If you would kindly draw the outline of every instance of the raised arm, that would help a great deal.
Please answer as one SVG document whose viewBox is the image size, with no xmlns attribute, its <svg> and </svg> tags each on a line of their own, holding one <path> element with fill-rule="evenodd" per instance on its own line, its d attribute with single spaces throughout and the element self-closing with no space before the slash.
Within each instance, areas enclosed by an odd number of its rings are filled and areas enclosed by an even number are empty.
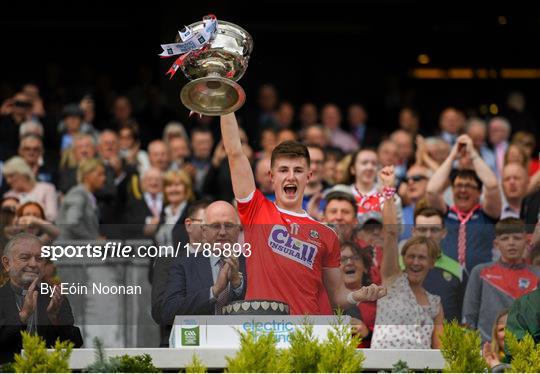
<svg viewBox="0 0 540 374">
<path fill-rule="evenodd" d="M 457 143 L 461 143 L 466 144 L 466 149 L 469 155 L 472 160 L 474 169 L 479 178 L 482 182 L 484 187 L 483 204 L 483 211 L 489 216 L 493 218 L 499 218 L 502 209 L 501 194 L 499 183 L 495 174 L 479 155 L 473 145 L 472 139 L 467 135 L 462 135 L 457 139 Z"/>
<path fill-rule="evenodd" d="M 394 198 L 389 198 L 384 203 L 382 212 L 384 229 L 383 227 L 383 252 L 381 266 L 381 275 L 384 285 L 388 279 L 400 273 L 399 263 L 398 244 L 399 229 L 396 211 L 396 206 Z M 393 165 L 382 169 L 378 175 L 384 186 L 388 187 L 393 186 L 395 178 Z"/>
<path fill-rule="evenodd" d="M 456 142 L 449 155 L 431 177 L 428 183 L 426 192 L 427 200 L 431 206 L 445 213 L 447 209 L 443 196 L 445 188 L 447 187 L 449 178 L 452 168 L 453 161 L 457 158 L 458 152 L 458 142 Z"/>
<path fill-rule="evenodd" d="M 221 116 L 221 130 L 223 143 L 228 159 L 231 175 L 233 189 L 236 199 L 243 199 L 249 196 L 255 189 L 255 181 L 250 163 L 243 151 L 237 121 L 234 113 L 232 113 Z"/>
</svg>

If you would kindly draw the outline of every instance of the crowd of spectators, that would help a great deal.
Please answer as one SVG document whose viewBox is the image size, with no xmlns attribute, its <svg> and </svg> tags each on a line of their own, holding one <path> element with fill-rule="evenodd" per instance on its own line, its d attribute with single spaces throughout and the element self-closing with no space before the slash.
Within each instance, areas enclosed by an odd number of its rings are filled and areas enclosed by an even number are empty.
<svg viewBox="0 0 540 374">
<path fill-rule="evenodd" d="M 284 140 L 297 140 L 308 146 L 312 176 L 305 189 L 303 207 L 312 217 L 335 228 L 341 241 L 341 268 L 345 285 L 352 290 L 371 283 L 387 285 L 388 295 L 377 302 L 365 303 L 350 313 L 356 332 L 364 338 L 363 346 L 383 348 L 438 348 L 442 320 L 456 319 L 471 328 L 480 330 L 483 342 L 491 341 L 497 356 L 503 351 L 493 326 L 501 323 L 500 313 L 509 308 L 516 299 L 536 289 L 540 278 L 540 163 L 537 154 L 538 127 L 523 128 L 518 114 L 525 112 L 522 95 L 514 94 L 509 115 L 486 118 L 471 116 L 452 106 L 442 110 L 437 125 L 427 126 L 412 107 L 402 107 L 394 129 L 387 133 L 370 121 L 368 108 L 359 103 L 349 105 L 344 114 L 339 106 L 330 102 L 320 107 L 308 102 L 296 107 L 288 101 L 280 101 L 274 86 L 266 85 L 259 90 L 258 110 L 239 116 L 243 152 L 251 162 L 257 187 L 270 200 L 274 199 L 270 175 L 272 149 Z M 8 240 L 27 230 L 46 244 L 55 240 L 150 239 L 159 244 L 192 243 L 215 239 L 227 224 L 219 220 L 224 215 L 237 222 L 228 158 L 211 118 L 194 116 L 187 127 L 177 121 L 154 123 L 134 112 L 129 96 L 117 96 L 112 102 L 111 115 L 105 123 L 94 123 L 94 101 L 87 96 L 64 106 L 59 118 L 49 118 L 37 86 L 28 84 L 2 104 L 0 122 L 0 193 L 2 198 L 0 218 L 0 255 Z M 161 326 L 170 325 L 175 314 L 213 314 L 228 281 L 218 270 L 225 265 L 216 261 L 201 284 L 185 282 L 186 272 L 197 272 L 197 265 L 153 264 L 153 316 Z M 232 291 L 229 301 L 241 298 L 246 289 L 242 276 L 243 263 L 230 263 Z M 384 198 L 384 186 L 398 189 L 392 199 Z M 393 165 L 392 179 L 380 171 Z M 9 282 L 9 271 L 1 276 Z"/>
</svg>

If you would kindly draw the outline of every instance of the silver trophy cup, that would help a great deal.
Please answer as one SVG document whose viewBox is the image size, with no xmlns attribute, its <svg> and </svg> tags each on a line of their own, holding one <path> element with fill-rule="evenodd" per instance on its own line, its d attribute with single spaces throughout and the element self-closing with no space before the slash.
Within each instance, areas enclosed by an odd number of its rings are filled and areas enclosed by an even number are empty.
<svg viewBox="0 0 540 374">
<path fill-rule="evenodd" d="M 182 103 L 193 112 L 209 116 L 218 116 L 236 111 L 245 103 L 245 93 L 241 86 L 236 82 L 242 77 L 247 67 L 250 55 L 253 48 L 253 41 L 251 36 L 242 28 L 232 23 L 218 20 L 217 32 L 208 49 L 192 53 L 188 56 L 181 67 L 184 74 L 191 81 L 182 88 L 180 96 Z M 195 33 L 203 28 L 203 21 L 188 25 Z"/>
</svg>

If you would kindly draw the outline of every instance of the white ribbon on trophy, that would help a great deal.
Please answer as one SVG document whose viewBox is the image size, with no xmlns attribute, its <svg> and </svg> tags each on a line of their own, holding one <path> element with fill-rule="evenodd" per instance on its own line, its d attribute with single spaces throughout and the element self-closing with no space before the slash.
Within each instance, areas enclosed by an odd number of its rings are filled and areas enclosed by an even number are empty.
<svg viewBox="0 0 540 374">
<path fill-rule="evenodd" d="M 203 47 L 214 38 L 217 30 L 217 17 L 210 15 L 203 18 L 204 27 L 202 31 L 194 33 L 192 31 L 189 27 L 185 26 L 183 30 L 178 32 L 182 41 L 181 43 L 161 44 L 163 51 L 159 56 L 165 58 L 181 54 L 185 54 Z"/>
</svg>

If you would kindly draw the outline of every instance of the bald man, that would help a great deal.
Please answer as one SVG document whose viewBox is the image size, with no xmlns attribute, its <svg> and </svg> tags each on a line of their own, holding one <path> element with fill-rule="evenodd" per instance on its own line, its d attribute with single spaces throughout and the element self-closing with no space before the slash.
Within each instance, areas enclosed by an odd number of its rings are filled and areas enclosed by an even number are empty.
<svg viewBox="0 0 540 374">
<path fill-rule="evenodd" d="M 207 315 L 220 314 L 222 307 L 233 301 L 242 299 L 245 292 L 245 282 L 243 273 L 244 263 L 243 259 L 230 254 L 230 257 L 220 256 L 220 250 L 228 246 L 232 247 L 238 240 L 241 230 L 240 221 L 234 206 L 224 201 L 215 201 L 206 208 L 202 217 L 201 238 L 206 246 L 199 242 L 190 242 L 190 252 L 184 257 L 180 258 L 171 265 L 161 313 L 162 323 L 173 324 L 175 315 Z M 204 247 L 213 249 L 203 251 Z"/>
</svg>

